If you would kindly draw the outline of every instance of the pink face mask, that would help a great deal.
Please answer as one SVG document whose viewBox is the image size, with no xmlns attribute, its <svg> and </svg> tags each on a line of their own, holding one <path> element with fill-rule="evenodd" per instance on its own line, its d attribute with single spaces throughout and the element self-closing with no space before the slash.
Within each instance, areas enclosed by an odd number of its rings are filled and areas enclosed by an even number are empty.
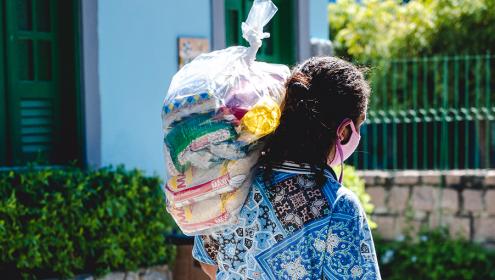
<svg viewBox="0 0 495 280">
<path fill-rule="evenodd" d="M 341 164 L 341 170 L 339 178 L 339 183 L 342 183 L 343 171 L 343 162 L 355 151 L 359 144 L 360 138 L 360 134 L 357 132 L 352 120 L 347 118 L 341 122 L 341 123 L 337 129 L 338 132 L 342 128 L 350 124 L 352 132 L 349 141 L 345 144 L 341 144 L 341 140 L 337 137 L 336 144 L 336 150 L 334 158 L 330 162 L 330 159 L 327 159 L 327 164 L 332 167 Z"/>
</svg>

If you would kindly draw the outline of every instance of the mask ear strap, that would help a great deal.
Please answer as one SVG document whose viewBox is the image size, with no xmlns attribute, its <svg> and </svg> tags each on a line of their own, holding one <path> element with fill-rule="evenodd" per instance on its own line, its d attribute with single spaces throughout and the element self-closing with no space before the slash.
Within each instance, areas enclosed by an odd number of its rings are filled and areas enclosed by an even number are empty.
<svg viewBox="0 0 495 280">
<path fill-rule="evenodd" d="M 343 151 L 340 142 L 340 140 L 337 140 L 337 145 L 336 145 L 338 153 L 339 153 L 341 162 L 341 167 L 339 179 L 339 183 L 342 183 L 343 175 L 343 168 L 344 170 L 343 161 Z"/>
<path fill-rule="evenodd" d="M 344 167 L 343 162 L 344 164 L 343 157 L 343 152 L 340 139 L 337 139 L 337 145 L 336 143 L 337 150 L 340 156 L 341 165 L 341 169 L 339 177 L 339 183 L 342 183 L 343 175 L 343 171 Z M 352 123 L 352 120 L 349 118 L 345 118 L 340 124 L 338 128 L 337 129 L 337 133 L 343 125 L 347 125 L 348 122 Z M 351 132 L 354 133 L 354 132 L 355 131 Z M 338 138 L 338 135 L 337 136 Z"/>
</svg>

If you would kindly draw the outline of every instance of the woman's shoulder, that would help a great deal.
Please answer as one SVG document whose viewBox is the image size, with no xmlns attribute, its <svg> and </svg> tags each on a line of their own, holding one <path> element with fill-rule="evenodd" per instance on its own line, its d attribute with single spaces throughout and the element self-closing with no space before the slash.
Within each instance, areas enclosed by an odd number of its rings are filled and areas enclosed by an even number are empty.
<svg viewBox="0 0 495 280">
<path fill-rule="evenodd" d="M 332 206 L 332 213 L 338 213 L 351 216 L 353 217 L 362 216 L 363 212 L 363 209 L 359 200 L 356 194 L 349 189 L 343 186 L 341 186 L 336 193 L 336 197 L 335 201 Z"/>
</svg>

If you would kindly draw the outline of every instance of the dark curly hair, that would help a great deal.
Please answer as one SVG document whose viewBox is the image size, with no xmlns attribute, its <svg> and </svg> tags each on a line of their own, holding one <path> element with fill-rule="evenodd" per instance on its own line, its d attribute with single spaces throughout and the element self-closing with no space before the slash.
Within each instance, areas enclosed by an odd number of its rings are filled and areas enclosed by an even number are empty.
<svg viewBox="0 0 495 280">
<path fill-rule="evenodd" d="M 259 163 L 265 168 L 264 177 L 265 182 L 269 184 L 271 177 L 271 164 L 286 161 L 292 161 L 298 163 L 307 163 L 315 168 L 317 182 L 321 184 L 324 180 L 323 171 L 326 167 L 326 160 L 335 143 L 337 126 L 346 118 L 351 118 L 356 125 L 358 118 L 366 112 L 370 92 L 370 88 L 361 70 L 349 62 L 333 57 L 313 57 L 295 67 L 286 84 L 287 93 L 282 106 L 282 113 L 279 126 L 273 133 L 266 138 L 266 144 Z"/>
</svg>

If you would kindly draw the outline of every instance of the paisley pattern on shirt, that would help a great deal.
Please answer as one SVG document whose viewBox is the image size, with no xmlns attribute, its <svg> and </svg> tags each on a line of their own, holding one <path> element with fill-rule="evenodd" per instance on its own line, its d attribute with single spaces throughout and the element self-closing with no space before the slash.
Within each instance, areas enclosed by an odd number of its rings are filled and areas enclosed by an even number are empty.
<svg viewBox="0 0 495 280">
<path fill-rule="evenodd" d="M 328 277 L 328 279 L 377 279 L 379 276 L 376 265 L 376 257 L 370 230 L 365 216 L 360 208 L 356 197 L 350 195 L 345 199 L 340 199 L 336 201 L 330 222 L 327 243 L 327 252 L 325 256 L 324 275 L 332 275 L 334 278 Z"/>
<path fill-rule="evenodd" d="M 330 213 L 330 209 L 322 191 L 310 176 L 306 175 L 298 175 L 282 181 L 266 189 L 267 196 L 274 209 L 278 219 L 282 224 L 287 232 L 291 233 L 303 227 L 303 225 L 313 220 L 326 216 Z"/>
<path fill-rule="evenodd" d="M 258 255 L 256 259 L 270 279 L 314 279 L 313 275 L 321 275 L 321 270 L 325 246 L 321 247 L 318 243 L 319 240 L 324 240 L 327 234 L 328 228 L 329 217 L 310 224 L 302 230 L 278 243 L 271 248 Z"/>
<path fill-rule="evenodd" d="M 317 186 L 309 169 L 291 167 L 286 169 L 282 168 L 275 172 L 272 185 L 268 187 L 263 184 L 261 176 L 257 176 L 246 201 L 241 211 L 238 223 L 220 232 L 207 236 L 197 236 L 193 250 L 193 256 L 200 261 L 218 266 L 216 279 L 380 279 L 372 238 L 364 213 L 355 195 L 336 181 L 334 174 L 326 170 L 327 183 L 323 186 Z"/>
</svg>

